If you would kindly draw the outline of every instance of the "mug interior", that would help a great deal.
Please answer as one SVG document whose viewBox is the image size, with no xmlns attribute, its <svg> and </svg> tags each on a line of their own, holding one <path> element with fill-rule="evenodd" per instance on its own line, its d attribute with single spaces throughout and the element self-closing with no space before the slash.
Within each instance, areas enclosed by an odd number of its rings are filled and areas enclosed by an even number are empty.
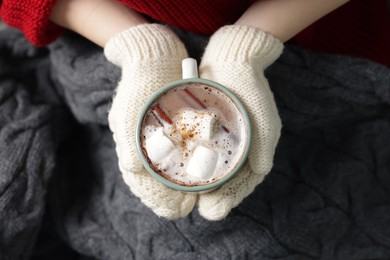
<svg viewBox="0 0 390 260">
<path fill-rule="evenodd" d="M 251 129 L 249 117 L 243 105 L 233 93 L 225 87 L 213 81 L 197 78 L 193 78 L 189 79 L 180 80 L 167 84 L 156 92 L 148 101 L 142 109 L 140 113 L 136 128 L 136 145 L 138 154 L 146 170 L 156 179 L 172 189 L 188 192 L 204 192 L 212 190 L 227 182 L 229 180 L 238 172 L 245 162 L 250 148 L 251 140 Z M 142 137 L 142 130 L 144 119 L 149 109 L 155 102 L 157 100 L 171 89 L 191 83 L 196 83 L 209 86 L 218 90 L 229 97 L 236 106 L 244 119 L 246 138 L 245 147 L 239 161 L 230 172 L 229 172 L 223 177 L 211 183 L 197 186 L 191 186 L 181 185 L 162 176 L 151 167 L 150 162 L 144 153 L 141 139 Z"/>
</svg>

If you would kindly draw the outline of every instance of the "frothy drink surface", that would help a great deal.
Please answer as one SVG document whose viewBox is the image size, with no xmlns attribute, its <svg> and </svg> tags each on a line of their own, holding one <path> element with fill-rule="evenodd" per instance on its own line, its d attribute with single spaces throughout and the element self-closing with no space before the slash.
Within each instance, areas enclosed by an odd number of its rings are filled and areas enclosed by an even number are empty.
<svg viewBox="0 0 390 260">
<path fill-rule="evenodd" d="M 223 92 L 211 86 L 197 83 L 186 83 L 169 90 L 162 95 L 149 107 L 143 120 L 141 131 L 141 141 L 143 152 L 153 170 L 167 179 L 184 186 L 197 186 L 212 183 L 222 178 L 235 169 L 242 158 L 247 144 L 247 127 L 244 116 L 234 102 Z"/>
</svg>

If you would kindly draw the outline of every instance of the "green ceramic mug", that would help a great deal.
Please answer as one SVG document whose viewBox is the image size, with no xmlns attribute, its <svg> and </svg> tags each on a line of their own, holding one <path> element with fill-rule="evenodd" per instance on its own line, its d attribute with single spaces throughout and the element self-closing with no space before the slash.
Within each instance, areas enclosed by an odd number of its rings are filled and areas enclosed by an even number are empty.
<svg viewBox="0 0 390 260">
<path fill-rule="evenodd" d="M 196 60 L 189 58 L 183 61 L 183 79 L 167 84 L 154 93 L 142 109 L 140 113 L 136 128 L 136 143 L 138 154 L 146 170 L 155 178 L 170 188 L 186 192 L 205 192 L 210 191 L 229 181 L 240 169 L 246 160 L 250 148 L 251 138 L 251 129 L 249 117 L 243 105 L 233 93 L 225 87 L 213 81 L 204 79 L 198 78 Z"/>
</svg>

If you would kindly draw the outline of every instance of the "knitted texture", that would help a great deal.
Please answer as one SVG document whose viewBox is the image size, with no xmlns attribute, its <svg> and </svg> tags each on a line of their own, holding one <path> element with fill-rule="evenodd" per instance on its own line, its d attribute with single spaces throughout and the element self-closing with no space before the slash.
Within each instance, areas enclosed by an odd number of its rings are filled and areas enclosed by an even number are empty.
<svg viewBox="0 0 390 260">
<path fill-rule="evenodd" d="M 49 18 L 52 8 L 55 4 L 57 0 L 20 0 L 16 1 L 10 0 L 0 1 L 0 16 L 3 20 L 6 23 L 10 26 L 15 27 L 23 31 L 27 39 L 36 46 L 40 47 L 48 44 L 56 39 L 63 33 L 64 29 L 50 21 Z"/>
<path fill-rule="evenodd" d="M 157 21 L 162 22 L 187 31 L 205 35 L 211 35 L 222 26 L 234 23 L 255 0 L 196 0 L 198 1 L 188 0 L 175 1 L 169 0 L 118 0 L 118 1 L 139 12 L 147 15 Z"/>
<path fill-rule="evenodd" d="M 368 1 L 364 0 L 354 0 L 344 5 L 340 8 L 324 17 L 293 38 L 293 42 L 305 48 L 316 51 L 349 55 L 367 58 L 386 65 L 390 67 L 390 23 L 387 0 Z M 254 0 L 201 0 L 197 1 L 189 0 L 176 1 L 168 0 L 116 0 L 123 4 L 157 21 L 188 31 L 206 35 L 210 35 L 222 26 L 234 23 L 245 11 Z M 23 31 L 26 36 L 34 45 L 43 46 L 55 40 L 64 30 L 49 21 L 50 11 L 54 4 L 55 0 L 3 0 L 0 4 L 0 17 L 9 25 Z"/>
<path fill-rule="evenodd" d="M 119 166 L 125 181 L 135 195 L 139 197 L 143 203 L 153 210 L 157 215 L 172 219 L 187 215 L 192 210 L 197 196 L 171 190 L 156 180 L 147 173 L 138 157 L 135 142 L 135 130 L 138 116 L 140 111 L 152 94 L 165 84 L 181 78 L 181 60 L 187 57 L 186 49 L 174 33 L 164 26 L 155 24 L 146 24 L 133 27 L 115 35 L 106 45 L 104 51 L 107 59 L 122 68 L 122 78 L 118 85 L 109 114 L 109 125 L 116 143 L 116 150 L 119 160 Z"/>
<path fill-rule="evenodd" d="M 199 211 L 206 219 L 220 219 L 227 215 L 231 208 L 236 206 L 253 191 L 254 187 L 262 181 L 264 177 L 271 170 L 275 148 L 280 136 L 281 122 L 273 96 L 263 72 L 265 68 L 277 59 L 283 50 L 283 44 L 271 35 L 253 27 L 232 25 L 223 27 L 213 35 L 206 49 L 200 68 L 201 77 L 216 81 L 227 87 L 239 97 L 248 112 L 252 127 L 252 144 L 249 156 L 249 164 L 231 181 L 212 193 L 202 195 L 199 200 Z"/>
<path fill-rule="evenodd" d="M 345 4 L 308 27 L 293 38 L 292 42 L 306 49 L 321 52 L 348 55 L 358 57 L 363 57 L 390 67 L 390 1 L 384 0 L 369 1 L 361 0 L 353 0 Z"/>
<path fill-rule="evenodd" d="M 218 189 L 209 193 L 202 194 L 199 196 L 198 207 L 199 213 L 205 218 L 209 220 L 220 220 L 226 217 L 231 210 L 233 208 L 237 206 L 241 203 L 243 199 L 253 192 L 256 186 L 264 179 L 264 175 L 256 174 L 251 170 L 248 163 L 245 164 L 238 174 L 231 180 Z"/>
</svg>

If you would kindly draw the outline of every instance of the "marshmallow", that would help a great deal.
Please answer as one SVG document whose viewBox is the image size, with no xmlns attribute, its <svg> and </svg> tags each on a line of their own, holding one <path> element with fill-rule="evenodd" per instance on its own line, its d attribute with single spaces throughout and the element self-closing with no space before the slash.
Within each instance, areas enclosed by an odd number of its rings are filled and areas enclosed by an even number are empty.
<svg viewBox="0 0 390 260">
<path fill-rule="evenodd" d="M 159 169 L 172 169 L 175 167 L 177 168 L 179 163 L 180 163 L 181 154 L 179 149 L 176 148 L 170 152 L 169 153 L 168 155 L 159 160 Z"/>
<path fill-rule="evenodd" d="M 163 129 L 160 127 L 155 129 L 157 130 L 148 138 L 145 141 L 146 150 L 149 158 L 153 163 L 157 163 L 161 161 L 164 157 L 168 156 L 169 154 L 175 147 L 172 141 L 164 134 Z"/>
<path fill-rule="evenodd" d="M 205 180 L 210 179 L 213 175 L 216 167 L 218 156 L 218 152 L 203 146 L 197 146 L 195 149 L 186 169 L 186 172 L 190 175 L 201 178 L 201 179 Z"/>
<path fill-rule="evenodd" d="M 192 133 L 197 140 L 205 140 L 207 141 L 212 139 L 215 127 L 216 119 L 213 113 L 201 111 L 202 112 L 196 112 L 192 110 L 184 110 L 181 115 L 180 126 L 181 130 L 187 133 Z"/>
</svg>

